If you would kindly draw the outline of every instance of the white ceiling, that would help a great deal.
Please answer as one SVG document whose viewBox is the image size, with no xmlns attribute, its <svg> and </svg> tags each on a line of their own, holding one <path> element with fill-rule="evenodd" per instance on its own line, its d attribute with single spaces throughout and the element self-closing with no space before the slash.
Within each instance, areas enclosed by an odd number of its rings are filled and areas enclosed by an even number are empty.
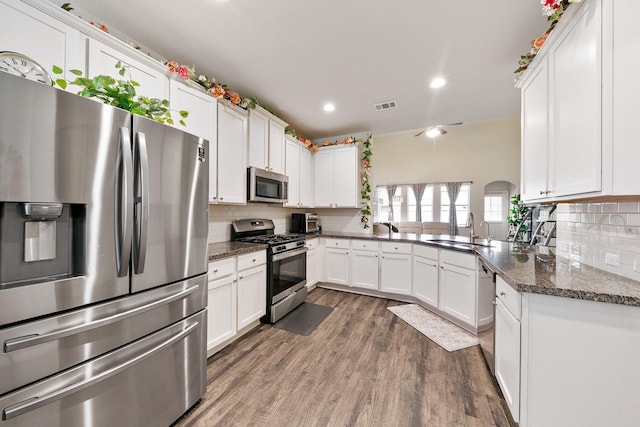
<svg viewBox="0 0 640 427">
<path fill-rule="evenodd" d="M 130 0 L 122 3 L 99 0 L 77 0 L 71 2 L 74 12 L 86 19 L 92 18 L 129 37 L 143 47 L 186 65 L 195 65 L 197 73 L 213 77 L 246 97 L 256 96 L 262 104 L 287 121 L 303 137 L 314 138 L 368 131 L 383 133 L 423 128 L 430 125 L 472 121 L 519 114 L 519 91 L 514 88 L 514 70 L 520 55 L 529 49 L 529 42 L 547 29 L 539 0 L 477 0 L 459 1 L 427 0 L 228 0 Z M 374 110 L 373 104 L 388 100 L 397 100 L 398 109 L 380 112 Z M 429 88 L 429 81 L 440 74 L 447 79 L 449 84 L 437 91 Z M 337 105 L 332 114 L 324 113 L 322 106 L 327 100 Z M 58 5 L 65 1 L 51 0 Z"/>
</svg>

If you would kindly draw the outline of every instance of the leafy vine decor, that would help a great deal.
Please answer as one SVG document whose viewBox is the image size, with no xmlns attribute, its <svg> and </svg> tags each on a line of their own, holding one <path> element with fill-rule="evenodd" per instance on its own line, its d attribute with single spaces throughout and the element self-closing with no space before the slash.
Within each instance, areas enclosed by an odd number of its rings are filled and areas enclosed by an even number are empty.
<svg viewBox="0 0 640 427">
<path fill-rule="evenodd" d="M 361 212 L 361 223 L 364 229 L 369 229 L 369 221 L 372 214 L 370 205 L 372 189 L 370 182 L 371 160 L 372 155 L 371 142 L 371 134 L 369 134 L 366 140 L 361 143 L 363 144 L 362 161 L 361 186 L 361 197 L 363 201 L 363 206 Z"/>
</svg>

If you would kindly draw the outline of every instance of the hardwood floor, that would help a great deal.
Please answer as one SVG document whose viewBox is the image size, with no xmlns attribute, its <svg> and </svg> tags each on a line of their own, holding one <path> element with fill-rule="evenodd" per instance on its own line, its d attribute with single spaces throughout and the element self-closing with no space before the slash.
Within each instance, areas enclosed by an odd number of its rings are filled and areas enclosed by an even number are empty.
<svg viewBox="0 0 640 427">
<path fill-rule="evenodd" d="M 513 426 L 505 405 L 487 368 L 479 345 L 450 353 L 437 345 L 390 312 L 386 307 L 404 303 L 318 288 L 309 294 L 307 301 L 333 307 L 333 311 L 310 336 L 301 336 L 267 325 L 262 325 L 208 360 L 208 382 L 207 391 L 201 403 L 179 420 L 176 426 L 471 426 Z"/>
</svg>

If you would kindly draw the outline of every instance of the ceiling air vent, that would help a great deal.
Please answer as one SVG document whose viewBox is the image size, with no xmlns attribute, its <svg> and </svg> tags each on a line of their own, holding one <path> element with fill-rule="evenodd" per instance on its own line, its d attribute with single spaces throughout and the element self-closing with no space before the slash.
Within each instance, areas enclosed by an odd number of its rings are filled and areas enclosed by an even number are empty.
<svg viewBox="0 0 640 427">
<path fill-rule="evenodd" d="M 397 104 L 395 100 L 390 100 L 392 101 L 386 101 L 381 103 L 375 104 L 374 105 L 374 109 L 377 111 L 382 111 L 390 109 L 397 108 Z"/>
</svg>

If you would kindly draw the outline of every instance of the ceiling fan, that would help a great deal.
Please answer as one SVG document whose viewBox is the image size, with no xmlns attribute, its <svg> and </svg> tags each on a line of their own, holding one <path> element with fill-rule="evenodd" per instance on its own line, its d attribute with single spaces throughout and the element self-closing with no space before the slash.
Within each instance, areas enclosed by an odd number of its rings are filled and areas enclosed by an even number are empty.
<svg viewBox="0 0 640 427">
<path fill-rule="evenodd" d="M 426 137 L 435 138 L 436 136 L 440 136 L 445 134 L 448 132 L 443 128 L 445 127 L 461 125 L 464 123 L 462 122 L 458 122 L 445 125 L 441 125 L 431 126 L 421 131 L 414 135 L 414 138 L 424 134 Z"/>
</svg>

